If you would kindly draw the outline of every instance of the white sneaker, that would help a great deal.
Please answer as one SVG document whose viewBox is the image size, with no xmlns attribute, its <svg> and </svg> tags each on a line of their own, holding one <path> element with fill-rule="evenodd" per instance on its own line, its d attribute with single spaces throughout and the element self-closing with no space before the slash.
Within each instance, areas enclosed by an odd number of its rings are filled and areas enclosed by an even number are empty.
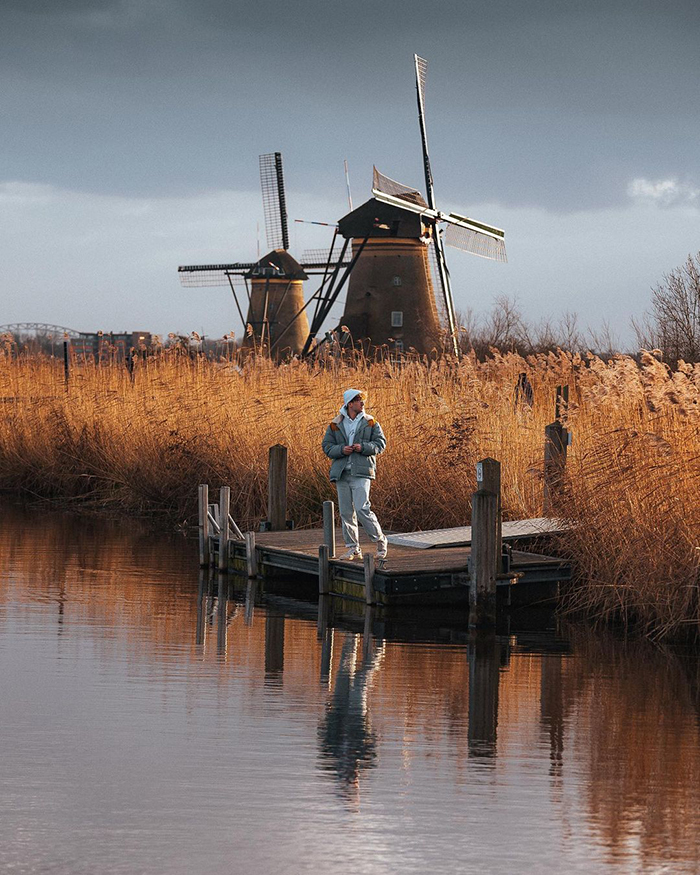
<svg viewBox="0 0 700 875">
<path fill-rule="evenodd" d="M 378 542 L 378 546 L 376 554 L 376 558 L 379 560 L 386 559 L 388 547 L 388 543 L 386 539 L 382 539 L 384 540 Z"/>
<path fill-rule="evenodd" d="M 360 548 L 351 547 L 347 549 L 344 553 L 340 555 L 339 560 L 347 560 L 362 559 L 363 555 Z"/>
</svg>

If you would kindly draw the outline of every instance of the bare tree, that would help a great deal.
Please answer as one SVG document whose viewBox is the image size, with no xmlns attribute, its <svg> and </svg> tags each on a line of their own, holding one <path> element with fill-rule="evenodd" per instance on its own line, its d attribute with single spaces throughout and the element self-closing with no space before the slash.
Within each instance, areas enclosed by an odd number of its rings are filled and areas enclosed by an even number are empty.
<svg viewBox="0 0 700 875">
<path fill-rule="evenodd" d="M 658 348 L 662 350 L 667 361 L 674 364 L 679 358 L 689 362 L 700 361 L 700 252 L 695 256 L 689 255 L 684 265 L 663 276 L 663 281 L 652 290 L 651 310 L 640 322 L 632 321 L 639 345 L 648 348 Z"/>
</svg>

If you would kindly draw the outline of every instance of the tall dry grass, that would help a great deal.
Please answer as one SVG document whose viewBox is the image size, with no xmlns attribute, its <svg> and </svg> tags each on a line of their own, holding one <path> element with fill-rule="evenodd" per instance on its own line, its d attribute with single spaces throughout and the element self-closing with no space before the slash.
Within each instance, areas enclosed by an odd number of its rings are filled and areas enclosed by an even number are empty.
<svg viewBox="0 0 700 875">
<path fill-rule="evenodd" d="M 606 617 L 617 614 L 663 634 L 697 622 L 700 555 L 700 366 L 683 365 L 673 374 L 648 353 L 638 362 L 622 355 L 608 362 L 563 353 L 527 357 L 495 354 L 483 362 L 470 355 L 460 361 L 390 363 L 362 360 L 277 364 L 254 358 L 242 365 L 191 358 L 173 349 L 137 362 L 132 379 L 120 363 L 74 365 L 68 389 L 63 384 L 62 363 L 48 358 L 18 356 L 9 348 L 0 362 L 0 488 L 69 501 L 88 501 L 122 511 L 163 513 L 179 519 L 193 518 L 197 483 L 231 484 L 233 513 L 242 527 L 253 527 L 266 511 L 267 447 L 278 442 L 289 446 L 289 514 L 301 527 L 319 523 L 322 501 L 334 496 L 320 442 L 327 423 L 340 407 L 342 390 L 350 385 L 368 392 L 368 410 L 378 418 L 388 436 L 388 449 L 381 459 L 372 499 L 386 528 L 409 530 L 467 524 L 477 459 L 490 455 L 503 465 L 503 504 L 507 519 L 541 515 L 544 426 L 553 419 L 556 385 L 570 385 L 568 424 L 574 436 L 560 511 L 575 527 L 562 546 L 575 558 L 586 585 L 576 587 L 572 604 Z M 532 408 L 513 403 L 517 374 L 527 372 L 535 394 Z"/>
</svg>

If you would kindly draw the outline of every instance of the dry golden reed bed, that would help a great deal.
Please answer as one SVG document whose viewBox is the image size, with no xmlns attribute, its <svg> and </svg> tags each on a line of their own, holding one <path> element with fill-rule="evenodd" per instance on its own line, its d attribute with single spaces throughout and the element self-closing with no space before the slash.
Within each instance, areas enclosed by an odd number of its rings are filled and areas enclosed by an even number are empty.
<svg viewBox="0 0 700 875">
<path fill-rule="evenodd" d="M 570 385 L 568 424 L 574 434 L 559 513 L 575 525 L 565 543 L 587 585 L 576 588 L 572 604 L 605 618 L 618 615 L 656 634 L 676 633 L 690 625 L 697 627 L 700 556 L 700 365 L 683 365 L 674 374 L 647 352 L 639 363 L 625 355 L 606 362 L 562 353 L 527 357 L 495 354 L 487 360 L 392 363 L 363 361 L 275 365 L 261 358 L 239 366 L 167 351 L 137 362 L 132 380 L 123 364 L 74 364 L 68 389 L 64 387 L 62 363 L 45 357 L 18 355 L 8 348 L 0 367 L 0 488 L 40 496 L 94 502 L 131 512 L 160 512 L 193 522 L 197 483 L 232 486 L 232 510 L 241 527 L 253 527 L 266 511 L 267 448 L 278 441 L 289 448 L 289 514 L 301 527 L 319 523 L 322 500 L 334 497 L 320 443 L 327 422 L 340 408 L 342 389 L 352 386 L 368 392 L 368 410 L 380 420 L 389 440 L 372 498 L 384 527 L 403 531 L 467 524 L 477 460 L 489 455 L 502 461 L 504 513 L 512 519 L 542 515 L 543 427 L 553 420 L 556 385 Z M 532 409 L 513 403 L 517 374 L 526 371 L 535 393 Z"/>
</svg>

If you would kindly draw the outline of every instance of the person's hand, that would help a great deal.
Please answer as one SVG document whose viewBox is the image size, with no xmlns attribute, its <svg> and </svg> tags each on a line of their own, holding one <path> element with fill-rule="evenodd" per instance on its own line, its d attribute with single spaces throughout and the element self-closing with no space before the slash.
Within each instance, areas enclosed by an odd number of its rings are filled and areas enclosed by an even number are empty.
<svg viewBox="0 0 700 875">
<path fill-rule="evenodd" d="M 346 455 L 350 455 L 354 451 L 354 447 L 347 445 L 349 446 L 344 446 L 342 449 L 343 454 Z"/>
<path fill-rule="evenodd" d="M 362 449 L 362 445 L 360 443 L 356 443 L 352 445 L 352 450 L 359 453 Z"/>
</svg>

